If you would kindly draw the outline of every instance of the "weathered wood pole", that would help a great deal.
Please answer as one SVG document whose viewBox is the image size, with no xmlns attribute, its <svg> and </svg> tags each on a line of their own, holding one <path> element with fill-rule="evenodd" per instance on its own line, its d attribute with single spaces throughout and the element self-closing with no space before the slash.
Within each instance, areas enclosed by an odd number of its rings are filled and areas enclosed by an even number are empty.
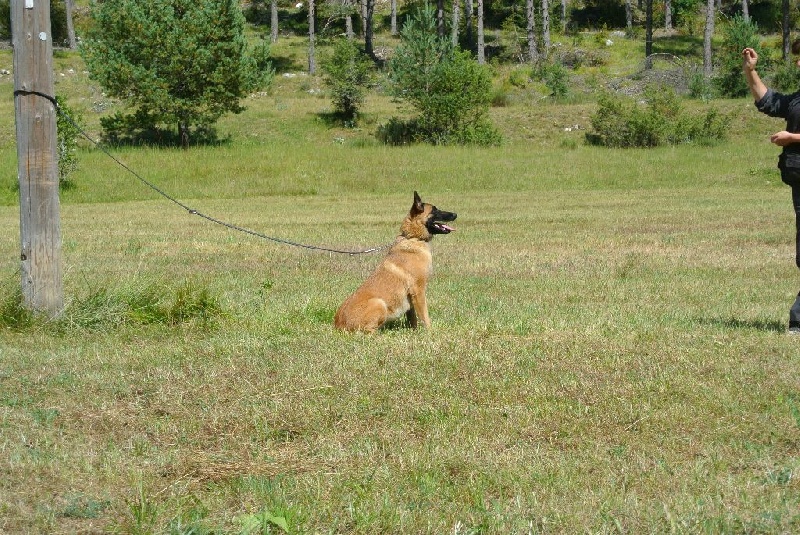
<svg viewBox="0 0 800 535">
<path fill-rule="evenodd" d="M 57 150 L 57 113 L 54 103 L 41 95 L 54 97 L 54 85 L 52 67 L 52 39 L 50 21 L 50 5 L 48 0 L 11 0 L 11 12 L 15 101 L 15 112 L 20 208 L 21 270 L 23 305 L 30 309 L 55 318 L 63 309 L 63 296 L 61 266 L 61 244 Z"/>
</svg>

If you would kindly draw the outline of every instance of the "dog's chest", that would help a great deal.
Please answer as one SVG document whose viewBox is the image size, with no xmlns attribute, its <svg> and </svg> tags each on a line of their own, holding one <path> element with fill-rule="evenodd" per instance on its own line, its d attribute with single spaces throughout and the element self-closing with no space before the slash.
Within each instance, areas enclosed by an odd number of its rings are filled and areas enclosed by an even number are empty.
<svg viewBox="0 0 800 535">
<path fill-rule="evenodd" d="M 427 279 L 430 275 L 432 271 L 432 257 L 429 245 L 425 242 L 412 243 L 402 243 L 392 248 L 384 263 L 388 266 L 392 266 L 393 271 L 401 271 L 412 278 L 416 279 L 421 278 Z"/>
</svg>

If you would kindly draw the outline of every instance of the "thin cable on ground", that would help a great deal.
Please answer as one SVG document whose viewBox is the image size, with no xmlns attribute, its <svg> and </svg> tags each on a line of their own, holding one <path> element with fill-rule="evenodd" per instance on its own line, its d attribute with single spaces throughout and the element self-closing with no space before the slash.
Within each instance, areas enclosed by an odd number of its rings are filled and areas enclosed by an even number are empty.
<svg viewBox="0 0 800 535">
<path fill-rule="evenodd" d="M 286 239 L 271 236 L 215 218 L 190 207 L 164 191 L 154 184 L 143 177 L 109 152 L 106 148 L 89 136 L 72 118 L 69 114 L 63 111 L 54 97 L 37 91 L 15 90 L 13 95 L 35 95 L 50 101 L 54 106 L 57 112 L 73 125 L 82 136 L 120 166 L 126 170 L 141 182 L 161 196 L 185 210 L 190 214 L 198 216 L 212 223 L 240 232 L 278 243 L 307 249 L 339 254 L 358 255 L 374 253 L 388 248 L 391 244 L 384 245 L 362 250 L 342 250 L 300 243 Z"/>
</svg>

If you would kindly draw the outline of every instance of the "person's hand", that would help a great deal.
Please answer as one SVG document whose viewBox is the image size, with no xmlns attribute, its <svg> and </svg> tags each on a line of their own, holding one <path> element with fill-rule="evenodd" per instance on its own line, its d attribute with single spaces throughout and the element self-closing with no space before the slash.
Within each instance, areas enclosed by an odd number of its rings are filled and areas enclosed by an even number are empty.
<svg viewBox="0 0 800 535">
<path fill-rule="evenodd" d="M 748 47 L 742 51 L 743 61 L 743 69 L 751 71 L 755 70 L 758 59 L 758 53 L 753 49 Z"/>
<path fill-rule="evenodd" d="M 784 147 L 791 144 L 799 141 L 798 136 L 787 131 L 781 131 L 772 135 L 770 139 L 771 142 L 779 146 Z"/>
</svg>

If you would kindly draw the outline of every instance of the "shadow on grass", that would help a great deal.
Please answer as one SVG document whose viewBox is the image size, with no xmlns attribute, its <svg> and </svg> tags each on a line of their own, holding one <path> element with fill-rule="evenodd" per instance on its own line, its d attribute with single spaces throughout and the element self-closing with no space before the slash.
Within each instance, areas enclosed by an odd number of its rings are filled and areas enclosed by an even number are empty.
<svg viewBox="0 0 800 535">
<path fill-rule="evenodd" d="M 270 61 L 277 74 L 301 71 L 307 69 L 307 65 L 302 64 L 296 61 L 292 58 L 288 56 L 270 55 Z"/>
<path fill-rule="evenodd" d="M 667 53 L 684 58 L 689 58 L 702 60 L 702 37 L 678 35 L 674 35 L 657 38 L 653 44 L 654 53 Z"/>
<path fill-rule="evenodd" d="M 357 113 L 354 117 L 340 112 L 321 112 L 316 115 L 327 127 L 331 128 L 335 127 L 354 128 L 358 126 L 361 115 Z"/>
<path fill-rule="evenodd" d="M 755 319 L 753 320 L 747 320 L 735 318 L 699 318 L 698 323 L 705 325 L 716 327 L 728 330 L 753 330 L 765 332 L 784 332 L 786 329 L 786 325 L 780 321 Z"/>
</svg>

